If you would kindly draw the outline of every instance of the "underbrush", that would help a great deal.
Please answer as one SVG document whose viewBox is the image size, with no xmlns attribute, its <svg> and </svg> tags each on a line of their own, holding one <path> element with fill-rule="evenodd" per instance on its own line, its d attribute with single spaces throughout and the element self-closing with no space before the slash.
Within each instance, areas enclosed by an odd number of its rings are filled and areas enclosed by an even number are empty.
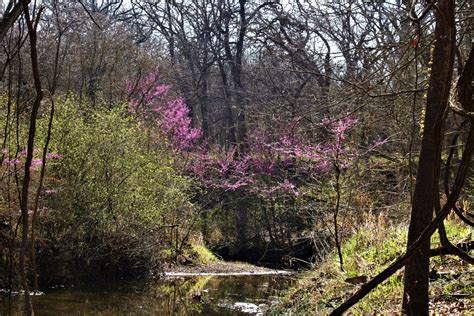
<svg viewBox="0 0 474 316">
<path fill-rule="evenodd" d="M 341 244 L 344 261 L 342 272 L 337 253 L 333 252 L 318 267 L 302 276 L 299 280 L 272 309 L 272 314 L 307 315 L 323 315 L 328 314 L 359 288 L 364 283 L 379 273 L 405 251 L 407 234 L 407 225 L 392 225 L 388 223 L 385 216 L 370 217 L 354 231 L 350 238 Z M 442 302 L 451 301 L 451 313 L 453 308 L 459 311 L 467 306 L 469 298 L 472 293 L 474 269 L 463 265 L 457 258 L 446 256 L 431 259 L 433 277 L 430 288 L 432 301 L 432 309 L 436 308 L 441 309 L 436 302 Z M 403 270 L 400 270 L 375 289 L 351 309 L 349 313 L 357 315 L 380 314 L 397 314 L 401 309 L 401 299 L 403 291 Z M 447 233 L 451 240 L 458 241 L 466 237 L 470 233 L 467 227 L 453 220 L 446 222 Z M 432 238 L 432 247 L 439 245 L 439 237 L 435 234 Z M 452 305 L 453 299 L 458 301 Z"/>
</svg>

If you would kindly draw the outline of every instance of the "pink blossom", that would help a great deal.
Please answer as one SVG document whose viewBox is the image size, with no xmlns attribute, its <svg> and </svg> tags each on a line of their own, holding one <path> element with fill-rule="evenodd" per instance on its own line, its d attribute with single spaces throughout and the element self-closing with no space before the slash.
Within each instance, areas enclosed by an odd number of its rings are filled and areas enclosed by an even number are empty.
<svg viewBox="0 0 474 316">
<path fill-rule="evenodd" d="M 46 157 L 48 159 L 58 159 L 63 157 L 63 155 L 56 153 L 48 153 Z"/>
<path fill-rule="evenodd" d="M 5 160 L 6 164 L 11 165 L 9 166 L 17 165 L 22 162 L 18 159 L 7 159 Z"/>
<path fill-rule="evenodd" d="M 41 166 L 43 164 L 42 159 L 33 159 L 31 163 L 31 169 L 34 170 L 38 170 L 39 166 Z"/>
<path fill-rule="evenodd" d="M 136 84 L 139 90 L 138 95 L 130 99 L 128 110 L 131 113 L 137 113 L 141 106 L 141 117 L 145 120 L 155 117 L 157 124 L 169 140 L 172 147 L 177 150 L 187 150 L 192 147 L 202 134 L 201 130 L 197 128 L 192 128 L 191 124 L 190 111 L 182 97 L 174 98 L 170 96 L 171 86 L 166 84 L 160 83 L 160 76 L 157 68 L 155 72 L 149 73 Z M 129 89 L 131 85 L 130 81 L 126 81 L 125 87 Z"/>
</svg>

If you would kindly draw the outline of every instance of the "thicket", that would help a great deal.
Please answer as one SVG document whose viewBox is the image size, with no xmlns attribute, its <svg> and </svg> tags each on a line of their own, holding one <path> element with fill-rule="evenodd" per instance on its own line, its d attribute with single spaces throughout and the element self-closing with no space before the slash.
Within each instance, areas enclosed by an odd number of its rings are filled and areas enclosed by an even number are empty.
<svg viewBox="0 0 474 316">
<path fill-rule="evenodd" d="M 125 106 L 111 106 L 105 103 L 94 107 L 88 104 L 80 104 L 76 98 L 57 100 L 47 162 L 47 170 L 39 199 L 39 209 L 36 223 L 35 250 L 37 272 L 42 279 L 42 285 L 60 284 L 93 278 L 114 278 L 142 276 L 160 272 L 163 262 L 172 262 L 177 259 L 178 248 L 185 250 L 189 248 L 183 238 L 183 218 L 190 218 L 197 208 L 191 203 L 193 181 L 188 177 L 184 176 L 175 168 L 174 160 L 158 133 L 151 135 L 152 131 L 145 132 L 137 119 L 128 113 Z M 24 162 L 21 145 L 13 141 L 4 156 L 1 174 L 12 179 L 2 186 L 3 196 L 8 198 L 2 201 L 1 220 L 4 226 L 2 232 L 2 286 L 8 285 L 10 276 L 16 275 L 16 253 L 8 251 L 10 243 L 18 243 L 18 229 L 15 225 L 19 218 L 15 179 L 21 178 L 21 167 Z M 39 156 L 47 134 L 49 114 L 44 112 L 38 123 L 38 139 L 33 167 L 33 181 L 32 200 L 36 191 L 42 162 Z M 24 136 L 20 135 L 20 144 Z M 14 120 L 11 127 L 15 129 Z"/>
</svg>

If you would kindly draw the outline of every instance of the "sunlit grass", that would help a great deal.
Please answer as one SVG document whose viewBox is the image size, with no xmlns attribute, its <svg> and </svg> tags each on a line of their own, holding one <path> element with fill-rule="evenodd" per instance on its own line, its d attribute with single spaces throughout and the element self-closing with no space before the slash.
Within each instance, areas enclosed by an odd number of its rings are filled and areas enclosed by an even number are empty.
<svg viewBox="0 0 474 316">
<path fill-rule="evenodd" d="M 323 315 L 328 313 L 359 288 L 360 284 L 349 284 L 346 279 L 358 276 L 366 276 L 370 279 L 379 273 L 405 251 L 407 236 L 407 225 L 388 225 L 384 217 L 376 218 L 372 217 L 355 230 L 349 239 L 343 242 L 342 247 L 344 262 L 344 271 L 341 271 L 338 257 L 335 251 L 314 270 L 304 275 L 273 310 L 273 314 L 289 313 L 296 315 L 312 314 Z M 401 298 L 403 291 L 403 270 L 400 270 L 374 290 L 351 309 L 351 313 L 355 315 L 380 314 L 390 314 L 401 310 Z M 469 228 L 454 220 L 449 220 L 445 224 L 448 235 L 454 244 L 469 234 Z M 452 282 L 436 283 L 437 287 L 444 287 L 444 293 L 468 293 L 472 290 L 472 286 L 469 282 L 461 286 Z M 439 238 L 436 233 L 432 238 L 432 247 L 439 247 Z M 439 264 L 445 259 L 437 257 L 432 259 L 432 264 Z"/>
<path fill-rule="evenodd" d="M 220 261 L 219 260 L 214 253 L 212 253 L 209 249 L 204 246 L 200 245 L 192 244 L 191 247 L 197 258 L 197 261 L 202 264 L 207 264 Z"/>
</svg>

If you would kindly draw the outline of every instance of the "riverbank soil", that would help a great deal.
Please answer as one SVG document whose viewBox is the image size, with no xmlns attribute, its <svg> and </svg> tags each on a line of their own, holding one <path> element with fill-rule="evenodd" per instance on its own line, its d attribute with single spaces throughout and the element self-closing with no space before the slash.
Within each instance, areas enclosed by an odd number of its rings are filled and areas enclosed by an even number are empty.
<svg viewBox="0 0 474 316">
<path fill-rule="evenodd" d="M 199 263 L 191 265 L 177 265 L 175 266 L 171 265 L 164 268 L 165 275 L 176 274 L 198 275 L 201 274 L 246 274 L 250 275 L 254 274 L 258 275 L 273 274 L 291 274 L 293 271 L 285 270 L 276 270 L 268 268 L 253 265 L 248 263 L 240 262 L 228 262 L 220 260 L 219 261 L 211 262 L 203 264 Z"/>
</svg>

